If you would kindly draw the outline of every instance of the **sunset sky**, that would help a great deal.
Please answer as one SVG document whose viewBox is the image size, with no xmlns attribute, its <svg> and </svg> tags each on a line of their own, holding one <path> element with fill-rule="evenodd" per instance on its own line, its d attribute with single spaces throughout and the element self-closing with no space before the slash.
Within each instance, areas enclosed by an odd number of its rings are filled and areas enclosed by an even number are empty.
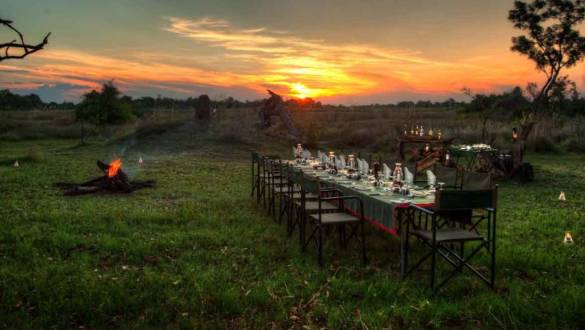
<svg viewBox="0 0 585 330">
<path fill-rule="evenodd" d="M 37 93 L 46 101 L 78 100 L 82 94 L 112 79 L 125 93 L 134 97 L 162 95 L 181 98 L 205 93 L 216 99 L 232 96 L 241 100 L 263 98 L 267 87 L 290 97 L 311 97 L 330 103 L 383 103 L 420 99 L 443 100 L 449 97 L 463 99 L 461 88 L 468 87 L 475 92 L 501 91 L 531 81 L 542 82 L 542 76 L 528 59 L 509 50 L 512 36 L 518 34 L 506 18 L 513 3 L 509 0 L 355 0 L 297 0 L 293 1 L 265 0 L 246 1 L 128 0 L 14 0 L 2 2 L 1 18 L 13 20 L 30 42 L 40 41 L 46 32 L 53 32 L 48 47 L 23 61 L 5 61 L 0 63 L 0 86 L 21 93 Z M 581 63 L 569 72 L 581 91 L 585 91 L 585 64 Z M 3 29 L 0 33 L 1 40 L 13 40 Z"/>
</svg>

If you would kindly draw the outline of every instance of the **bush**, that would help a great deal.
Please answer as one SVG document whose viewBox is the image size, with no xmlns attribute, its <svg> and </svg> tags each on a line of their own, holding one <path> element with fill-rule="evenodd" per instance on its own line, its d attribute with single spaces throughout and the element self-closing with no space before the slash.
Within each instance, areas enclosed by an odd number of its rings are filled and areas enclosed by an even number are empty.
<svg viewBox="0 0 585 330">
<path fill-rule="evenodd" d="M 353 130 L 342 136 L 339 142 L 344 145 L 349 147 L 360 148 L 364 148 L 372 146 L 378 139 L 378 135 L 373 133 L 371 129 L 356 129 L 358 130 Z"/>
<path fill-rule="evenodd" d="M 27 152 L 25 159 L 29 160 L 33 162 L 43 162 L 46 158 L 45 153 L 37 146 L 32 146 Z"/>
<path fill-rule="evenodd" d="M 317 124 L 313 123 L 312 122 L 308 128 L 307 128 L 304 139 L 304 143 L 306 147 L 311 148 L 318 148 L 321 136 L 321 129 Z"/>
<path fill-rule="evenodd" d="M 534 139 L 529 141 L 527 145 L 528 149 L 538 153 L 559 153 L 560 149 L 558 145 L 553 142 L 549 137 L 537 137 Z"/>
<path fill-rule="evenodd" d="M 585 152 L 585 139 L 575 138 L 570 138 L 564 143 L 564 147 L 566 151 L 571 152 Z"/>
<path fill-rule="evenodd" d="M 83 101 L 79 105 L 76 111 L 76 116 L 78 120 L 85 121 L 99 125 L 110 124 L 119 124 L 127 122 L 136 117 L 132 101 L 129 97 L 120 97 L 120 92 L 111 82 L 103 85 L 102 90 L 98 92 L 94 90 L 89 93 L 85 94 Z"/>
</svg>

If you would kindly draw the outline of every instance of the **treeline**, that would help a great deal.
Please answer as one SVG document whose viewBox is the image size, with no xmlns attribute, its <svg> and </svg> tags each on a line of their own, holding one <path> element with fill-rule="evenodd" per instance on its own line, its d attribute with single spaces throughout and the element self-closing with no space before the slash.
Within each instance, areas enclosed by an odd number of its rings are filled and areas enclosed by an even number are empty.
<svg viewBox="0 0 585 330">
<path fill-rule="evenodd" d="M 54 102 L 45 102 L 36 94 L 21 95 L 12 93 L 9 89 L 0 90 L 0 110 L 72 110 L 83 104 L 84 99 L 77 103 L 71 102 L 64 102 L 60 103 Z M 197 96 L 184 99 L 178 99 L 166 97 L 145 97 L 135 98 L 126 95 L 119 97 L 125 104 L 131 104 L 133 108 L 144 110 L 157 110 L 190 109 L 194 108 L 197 103 Z M 240 101 L 230 97 L 223 100 L 217 100 L 211 102 L 212 107 L 219 108 L 257 107 L 262 104 L 263 100 L 247 101 Z"/>
<path fill-rule="evenodd" d="M 483 113 L 492 117 L 517 117 L 531 107 L 535 86 L 530 84 L 524 89 L 516 87 L 509 91 L 498 94 L 478 94 L 472 95 L 470 91 L 465 92 L 471 97 L 470 101 L 457 101 L 452 98 L 441 102 L 427 100 L 413 101 L 403 101 L 395 103 L 382 104 L 378 103 L 351 107 L 367 109 L 371 107 L 422 108 L 439 108 L 462 109 L 470 113 Z M 58 103 L 54 102 L 44 102 L 37 94 L 21 95 L 15 94 L 6 89 L 0 91 L 0 110 L 72 110 L 85 106 L 84 101 L 88 94 L 79 103 L 67 102 Z M 547 112 L 573 116 L 585 113 L 585 98 L 580 95 L 572 82 L 561 79 L 555 86 L 547 106 Z M 198 96 L 179 99 L 164 97 L 143 97 L 135 98 L 125 95 L 119 95 L 119 101 L 137 111 L 150 110 L 194 109 L 197 104 Z M 211 100 L 211 107 L 220 109 L 257 108 L 263 104 L 264 100 L 250 100 L 242 101 L 229 97 L 222 100 Z M 320 109 L 324 107 L 333 108 L 343 108 L 347 106 L 326 106 L 310 98 L 299 100 L 291 99 L 284 102 L 293 110 L 303 110 Z"/>
<path fill-rule="evenodd" d="M 83 100 L 78 103 L 68 102 L 57 103 L 53 102 L 46 103 L 36 94 L 23 95 L 15 94 L 6 89 L 0 92 L 0 110 L 25 110 L 62 109 L 69 110 L 76 109 L 83 101 Z M 184 99 L 180 99 L 165 97 L 152 97 L 148 96 L 144 97 L 135 98 L 125 95 L 120 97 L 125 103 L 130 104 L 136 109 L 161 110 L 184 109 L 193 109 L 197 103 L 198 96 L 190 97 Z M 460 108 L 468 103 L 462 102 L 458 102 L 451 98 L 443 102 L 421 101 L 404 101 L 393 104 L 378 104 L 362 105 L 365 107 L 375 106 L 409 108 Z M 210 105 L 214 108 L 253 108 L 261 106 L 264 102 L 264 99 L 240 101 L 232 97 L 228 97 L 222 100 L 212 100 Z M 320 109 L 324 107 L 322 103 L 309 98 L 300 100 L 294 99 L 287 100 L 285 103 L 289 106 L 295 109 Z"/>
<path fill-rule="evenodd" d="M 51 102 L 47 103 L 43 102 L 41 98 L 37 94 L 21 95 L 15 94 L 6 89 L 4 90 L 0 90 L 0 110 L 24 110 L 47 109 L 71 109 L 75 108 L 75 104 L 71 102 L 67 102 L 59 103 Z"/>
<path fill-rule="evenodd" d="M 494 119 L 519 118 L 535 107 L 534 99 L 538 92 L 538 85 L 531 83 L 525 88 L 517 87 L 500 94 L 477 94 L 473 95 L 468 89 L 465 93 L 471 97 L 471 101 L 464 105 L 464 111 L 471 113 L 479 113 L 483 118 Z M 554 114 L 572 117 L 579 115 L 585 115 L 585 98 L 580 95 L 574 83 L 565 78 L 561 78 L 554 86 L 544 107 L 538 111 L 542 114 Z"/>
</svg>

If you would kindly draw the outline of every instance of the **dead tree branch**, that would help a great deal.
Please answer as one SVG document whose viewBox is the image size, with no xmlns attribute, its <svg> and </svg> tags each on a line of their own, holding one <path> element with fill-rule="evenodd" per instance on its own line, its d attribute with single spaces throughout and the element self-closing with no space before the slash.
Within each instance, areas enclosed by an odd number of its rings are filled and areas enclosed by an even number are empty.
<svg viewBox="0 0 585 330">
<path fill-rule="evenodd" d="M 5 60 L 12 59 L 22 59 L 29 55 L 34 53 L 44 48 L 48 43 L 48 39 L 51 34 L 50 32 L 43 38 L 42 42 L 34 45 L 26 43 L 23 34 L 12 25 L 13 23 L 12 21 L 6 20 L 0 18 L 0 25 L 3 25 L 17 34 L 18 38 L 9 42 L 3 43 L 0 44 L 0 62 Z M 11 52 L 11 49 L 16 51 Z"/>
</svg>

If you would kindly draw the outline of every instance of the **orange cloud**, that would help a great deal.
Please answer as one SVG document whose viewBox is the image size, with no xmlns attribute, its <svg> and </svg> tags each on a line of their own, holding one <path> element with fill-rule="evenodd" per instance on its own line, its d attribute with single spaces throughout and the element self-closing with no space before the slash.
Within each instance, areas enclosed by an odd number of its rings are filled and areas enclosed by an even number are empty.
<svg viewBox="0 0 585 330">
<path fill-rule="evenodd" d="M 195 20 L 173 17 L 165 19 L 164 30 L 194 41 L 194 47 L 216 50 L 216 55 L 183 54 L 161 44 L 162 53 L 144 53 L 114 52 L 108 56 L 74 50 L 50 47 L 23 62 L 7 62 L 0 65 L 2 76 L 0 85 L 10 88 L 29 88 L 49 84 L 65 84 L 83 87 L 73 92 L 78 93 L 98 87 L 100 83 L 113 79 L 124 89 L 139 88 L 169 91 L 189 95 L 195 85 L 225 90 L 243 88 L 261 96 L 267 87 L 293 97 L 310 97 L 328 100 L 345 97 L 404 92 L 409 94 L 442 95 L 457 93 L 465 86 L 477 92 L 487 92 L 503 86 L 523 85 L 529 81 L 541 81 L 541 77 L 528 60 L 508 50 L 508 40 L 502 41 L 501 51 L 483 54 L 469 58 L 451 58 L 447 60 L 434 60 L 417 51 L 391 48 L 364 44 L 333 43 L 323 40 L 305 39 L 284 31 L 273 31 L 265 27 L 239 28 L 224 20 L 205 18 Z M 584 84 L 582 65 L 571 72 L 578 84 Z"/>
<path fill-rule="evenodd" d="M 469 87 L 477 91 L 488 91 L 501 86 L 523 84 L 529 81 L 538 81 L 542 79 L 532 67 L 530 62 L 518 55 L 510 52 L 507 44 L 502 43 L 502 52 L 490 56 L 486 54 L 473 58 L 439 61 L 428 58 L 415 51 L 393 49 L 369 45 L 351 44 L 333 44 L 320 40 L 303 39 L 281 31 L 273 32 L 265 28 L 236 28 L 226 21 L 208 18 L 194 20 L 171 17 L 166 30 L 191 39 L 201 44 L 222 49 L 226 58 L 244 61 L 253 66 L 255 72 L 249 74 L 257 77 L 254 82 L 263 85 L 280 87 L 282 92 L 291 96 L 299 96 L 328 97 L 397 91 L 403 90 L 429 94 L 443 94 L 457 92 L 464 86 Z"/>
</svg>

